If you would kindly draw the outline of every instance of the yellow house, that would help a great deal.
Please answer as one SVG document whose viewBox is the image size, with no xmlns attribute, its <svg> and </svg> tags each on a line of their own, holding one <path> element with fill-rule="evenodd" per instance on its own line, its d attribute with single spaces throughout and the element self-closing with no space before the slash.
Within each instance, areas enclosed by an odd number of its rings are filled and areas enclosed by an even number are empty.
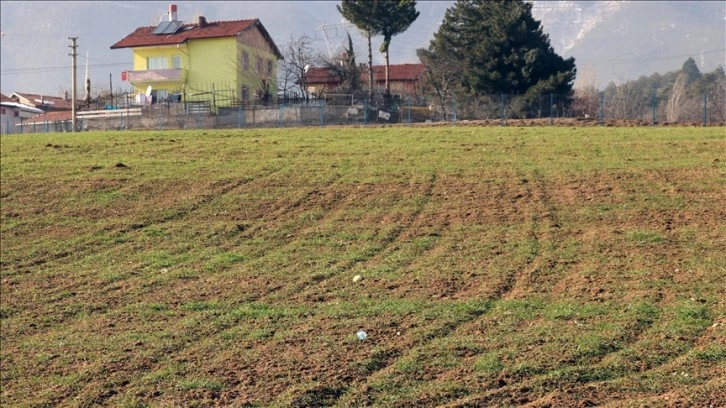
<svg viewBox="0 0 726 408">
<path fill-rule="evenodd" d="M 131 49 L 133 53 L 133 70 L 122 73 L 122 80 L 130 82 L 135 93 L 145 96 L 148 92 L 154 101 L 209 101 L 214 107 L 240 104 L 269 102 L 277 89 L 277 61 L 283 58 L 278 48 L 262 24 L 258 19 L 211 22 L 200 16 L 196 23 L 184 23 L 176 20 L 176 5 L 170 5 L 168 19 L 155 26 L 141 27 L 113 45 L 111 49 Z"/>
</svg>

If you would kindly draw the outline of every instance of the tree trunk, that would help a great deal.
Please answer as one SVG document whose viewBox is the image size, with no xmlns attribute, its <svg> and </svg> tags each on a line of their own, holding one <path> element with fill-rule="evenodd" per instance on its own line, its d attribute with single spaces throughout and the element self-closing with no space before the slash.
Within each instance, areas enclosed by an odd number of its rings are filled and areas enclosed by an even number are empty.
<svg viewBox="0 0 726 408">
<path fill-rule="evenodd" d="M 373 96 L 373 74 L 372 55 L 371 32 L 369 31 L 367 32 L 368 44 L 368 51 L 369 73 L 369 100 L 372 100 Z"/>
<path fill-rule="evenodd" d="M 389 73 L 389 55 L 388 48 L 385 53 L 385 82 L 386 96 L 390 96 L 390 92 Z"/>
</svg>

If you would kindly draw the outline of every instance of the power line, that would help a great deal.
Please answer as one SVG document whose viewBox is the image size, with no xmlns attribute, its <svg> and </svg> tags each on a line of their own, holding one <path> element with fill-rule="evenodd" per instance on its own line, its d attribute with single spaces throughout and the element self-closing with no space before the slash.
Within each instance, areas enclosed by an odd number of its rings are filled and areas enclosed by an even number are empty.
<svg viewBox="0 0 726 408">
<path fill-rule="evenodd" d="M 17 68 L 3 69 L 2 72 L 3 75 L 15 75 L 37 73 L 43 73 L 62 72 L 66 71 L 69 67 L 54 66 L 56 67 L 43 67 L 21 68 Z M 116 63 L 111 63 L 89 64 L 89 67 L 105 67 L 126 66 L 130 66 L 134 65 L 130 62 L 118 62 Z"/>
<path fill-rule="evenodd" d="M 726 49 L 721 49 L 717 50 L 712 50 L 706 51 L 687 54 L 656 57 L 644 57 L 622 58 L 607 58 L 603 59 L 597 58 L 583 58 L 585 57 L 578 58 L 578 60 L 585 61 L 593 61 L 611 63 L 625 63 L 640 62 L 658 60 L 676 59 L 678 58 L 693 57 L 703 55 L 718 53 L 722 53 L 726 52 Z"/>
</svg>

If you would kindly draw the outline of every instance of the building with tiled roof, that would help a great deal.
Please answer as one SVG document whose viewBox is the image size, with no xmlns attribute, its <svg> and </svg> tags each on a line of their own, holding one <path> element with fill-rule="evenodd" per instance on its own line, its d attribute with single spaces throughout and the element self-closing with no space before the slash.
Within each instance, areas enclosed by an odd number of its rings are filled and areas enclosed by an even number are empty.
<svg viewBox="0 0 726 408">
<path fill-rule="evenodd" d="M 158 26 L 140 27 L 110 47 L 113 49 L 128 49 L 132 50 L 133 70 L 122 73 L 122 80 L 130 82 L 136 93 L 146 94 L 148 90 L 153 101 L 176 100 L 190 101 L 196 97 L 208 98 L 214 104 L 221 105 L 233 102 L 249 102 L 257 96 L 274 95 L 277 85 L 277 61 L 284 57 L 259 19 L 227 21 L 208 21 L 202 15 L 194 23 L 187 23 L 177 20 L 175 5 L 170 5 L 167 20 L 161 21 Z M 214 92 L 224 92 L 226 98 L 214 98 Z"/>
<path fill-rule="evenodd" d="M 423 64 L 398 64 L 389 66 L 389 81 L 392 94 L 397 94 L 418 95 L 421 89 L 425 67 Z M 337 76 L 332 69 L 317 67 L 313 67 L 308 70 L 305 76 L 305 85 L 310 93 L 318 94 L 322 92 L 328 92 L 338 89 L 341 85 L 340 77 Z M 385 65 L 374 65 L 373 70 L 374 90 L 382 93 L 385 88 Z M 366 90 L 369 79 L 368 70 L 366 65 L 360 65 L 360 80 L 364 84 L 363 89 Z"/>
<path fill-rule="evenodd" d="M 24 105 L 34 107 L 46 112 L 53 111 L 72 111 L 72 102 L 70 98 L 66 97 L 56 97 L 39 94 L 15 92 L 10 97 L 15 101 Z M 86 103 L 78 99 L 76 107 L 84 105 Z"/>
<path fill-rule="evenodd" d="M 5 134 L 20 133 L 20 124 L 45 111 L 19 102 L 15 99 L 6 95 L 0 93 L 0 134 Z"/>
<path fill-rule="evenodd" d="M 27 133 L 37 133 L 58 132 L 71 131 L 72 127 L 72 111 L 65 110 L 67 111 L 53 111 L 39 114 L 30 118 L 24 120 L 20 129 L 20 125 L 15 127 L 17 131 Z"/>
</svg>

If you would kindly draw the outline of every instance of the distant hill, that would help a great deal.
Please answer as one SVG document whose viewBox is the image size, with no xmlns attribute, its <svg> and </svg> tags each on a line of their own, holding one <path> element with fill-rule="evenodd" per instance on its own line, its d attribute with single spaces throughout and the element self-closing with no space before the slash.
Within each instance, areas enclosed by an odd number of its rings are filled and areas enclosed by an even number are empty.
<svg viewBox="0 0 726 408">
<path fill-rule="evenodd" d="M 576 1 L 537 1 L 533 13 L 542 23 L 545 31 L 550 35 L 551 42 L 556 51 L 564 56 L 575 56 L 579 73 L 585 74 L 590 65 L 594 70 L 596 86 L 602 89 L 610 82 L 620 83 L 657 72 L 662 73 L 679 69 L 688 57 L 693 57 L 702 72 L 711 71 L 720 65 L 726 65 L 726 2 L 716 1 L 667 1 L 653 2 L 631 1 L 604 1 L 598 2 Z"/>
</svg>

